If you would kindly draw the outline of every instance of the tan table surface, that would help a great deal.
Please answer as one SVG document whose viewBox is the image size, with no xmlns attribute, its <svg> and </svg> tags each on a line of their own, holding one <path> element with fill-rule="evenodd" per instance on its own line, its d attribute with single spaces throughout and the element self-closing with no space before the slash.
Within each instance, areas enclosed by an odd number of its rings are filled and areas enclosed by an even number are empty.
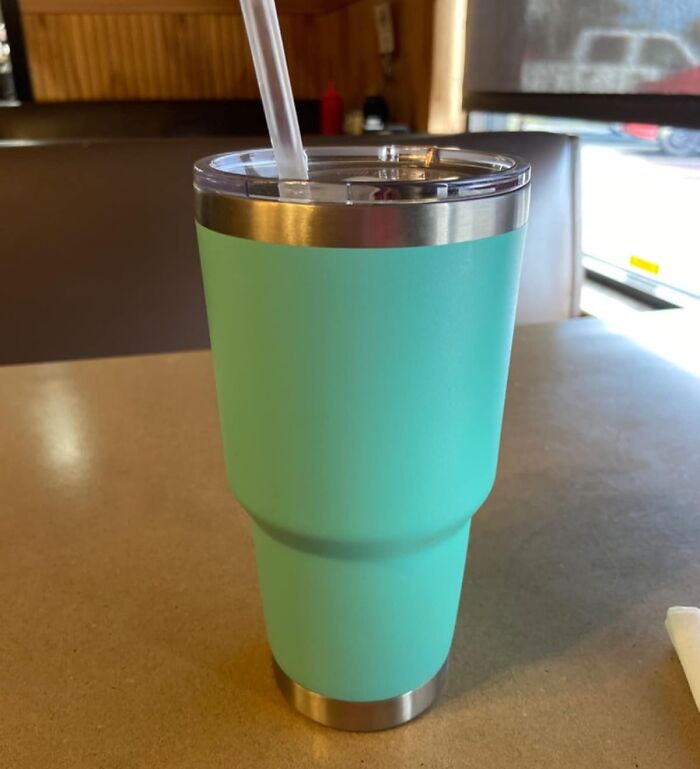
<svg viewBox="0 0 700 769">
<path fill-rule="evenodd" d="M 207 352 L 0 368 L 0 768 L 163 767 L 564 767 L 686 768 L 700 765 L 700 719 L 662 624 L 667 606 L 700 602 L 700 325 L 679 312 L 638 315 L 629 329 L 649 333 L 644 343 L 591 319 L 518 330 L 514 352 L 498 481 L 491 497 L 475 519 L 448 689 L 436 708 L 409 726 L 379 734 L 340 733 L 313 724 L 292 712 L 274 688 L 266 646 L 247 519 L 226 490 L 210 363 Z"/>
</svg>

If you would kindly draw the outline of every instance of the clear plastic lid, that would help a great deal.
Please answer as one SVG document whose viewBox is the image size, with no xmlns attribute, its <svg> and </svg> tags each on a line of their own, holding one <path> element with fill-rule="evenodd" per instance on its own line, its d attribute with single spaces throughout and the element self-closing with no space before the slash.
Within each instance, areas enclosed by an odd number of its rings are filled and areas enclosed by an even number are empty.
<svg viewBox="0 0 700 769">
<path fill-rule="evenodd" d="M 319 202 L 355 204 L 404 204 L 490 197 L 514 191 L 526 185 L 530 179 L 530 165 L 520 158 L 458 148 L 427 146 L 369 146 L 323 147 L 307 148 L 309 181 L 279 180 L 272 149 L 257 149 L 227 153 L 202 159 L 195 164 L 194 177 L 195 187 L 201 192 L 244 198 L 281 200 L 300 203 Z"/>
</svg>

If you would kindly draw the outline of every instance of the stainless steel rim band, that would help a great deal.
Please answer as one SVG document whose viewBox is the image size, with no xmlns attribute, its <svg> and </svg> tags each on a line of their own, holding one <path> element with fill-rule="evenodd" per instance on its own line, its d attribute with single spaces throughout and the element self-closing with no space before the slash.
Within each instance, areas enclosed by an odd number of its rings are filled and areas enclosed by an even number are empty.
<svg viewBox="0 0 700 769">
<path fill-rule="evenodd" d="M 444 687 L 447 677 L 448 662 L 446 661 L 436 675 L 420 687 L 395 697 L 382 700 L 362 702 L 339 700 L 329 698 L 307 689 L 294 681 L 285 674 L 273 658 L 274 674 L 279 687 L 286 700 L 299 712 L 318 723 L 339 729 L 353 731 L 375 731 L 393 728 L 414 719 L 432 705 Z"/>
<path fill-rule="evenodd" d="M 196 219 L 204 227 L 225 234 L 266 243 L 334 248 L 385 248 L 441 245 L 470 241 L 502 234 L 523 226 L 527 220 L 529 201 L 529 185 L 516 191 L 492 197 L 441 202 L 365 205 L 361 204 L 299 203 L 235 197 L 195 188 Z"/>
</svg>

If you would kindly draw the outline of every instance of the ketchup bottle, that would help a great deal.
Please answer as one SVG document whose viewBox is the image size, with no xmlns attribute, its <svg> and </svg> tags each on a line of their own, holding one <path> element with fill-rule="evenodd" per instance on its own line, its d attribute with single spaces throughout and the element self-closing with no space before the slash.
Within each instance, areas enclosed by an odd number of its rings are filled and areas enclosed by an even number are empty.
<svg viewBox="0 0 700 769">
<path fill-rule="evenodd" d="M 332 80 L 323 94 L 321 102 L 321 133 L 324 135 L 337 135 L 342 133 L 343 121 L 343 102 L 342 98 L 336 89 L 335 84 Z"/>
</svg>

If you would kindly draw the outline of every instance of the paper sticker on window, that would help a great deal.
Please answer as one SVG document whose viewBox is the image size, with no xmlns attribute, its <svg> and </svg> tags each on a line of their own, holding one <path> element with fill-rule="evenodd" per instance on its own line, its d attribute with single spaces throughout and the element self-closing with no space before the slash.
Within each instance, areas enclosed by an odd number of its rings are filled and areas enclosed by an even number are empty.
<svg viewBox="0 0 700 769">
<path fill-rule="evenodd" d="M 649 261 L 637 256 L 630 256 L 630 264 L 633 266 L 656 275 L 659 273 L 659 264 Z"/>
</svg>

